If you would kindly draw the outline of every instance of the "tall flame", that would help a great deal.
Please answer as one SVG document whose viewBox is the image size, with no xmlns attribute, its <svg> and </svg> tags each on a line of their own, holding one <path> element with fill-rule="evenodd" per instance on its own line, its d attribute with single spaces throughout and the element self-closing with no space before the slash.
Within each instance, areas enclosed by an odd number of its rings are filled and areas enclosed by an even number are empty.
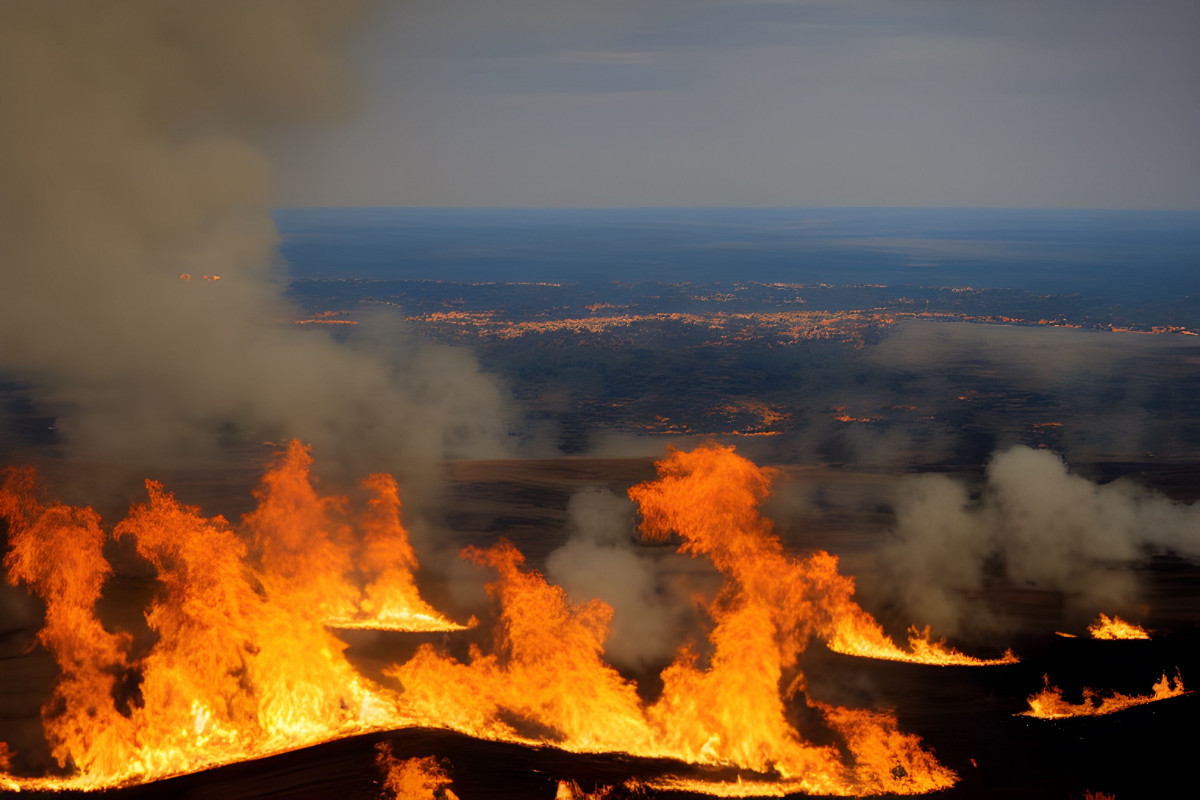
<svg viewBox="0 0 1200 800">
<path fill-rule="evenodd" d="M 269 597 L 278 603 L 303 605 L 316 609 L 323 617 L 352 616 L 359 593 L 347 577 L 351 569 L 350 528 L 344 520 L 346 497 L 320 497 L 310 482 L 309 471 L 312 459 L 307 447 L 293 439 L 275 466 L 264 477 L 254 496 L 259 500 L 257 508 L 244 518 L 244 525 L 252 538 L 260 580 Z"/>
<path fill-rule="evenodd" d="M 46 602 L 45 622 L 37 638 L 54 656 L 62 673 L 43 709 L 43 723 L 53 756 L 63 765 L 73 763 L 79 770 L 109 772 L 122 769 L 127 758 L 132 729 L 130 720 L 118 711 L 115 695 L 119 676 L 127 670 L 130 636 L 107 632 L 94 611 L 104 583 L 113 571 L 101 552 L 106 538 L 96 512 L 44 501 L 33 469 L 7 469 L 0 493 L 0 514 L 8 520 L 10 550 L 4 561 L 11 584 L 24 583 Z M 96 725 L 97 718 L 109 724 Z"/>
<path fill-rule="evenodd" d="M 1016 663 L 1018 659 L 1009 651 L 997 659 L 981 659 L 965 655 L 932 639 L 930 628 L 910 631 L 908 652 L 898 647 L 871 616 L 851 599 L 855 590 L 853 578 L 837 573 L 837 558 L 821 550 L 802 560 L 785 556 L 780 540 L 771 533 L 771 523 L 756 510 L 769 493 L 773 473 L 735 455 L 732 448 L 706 446 L 689 453 L 674 450 L 659 466 L 661 480 L 631 488 L 630 495 L 639 505 L 643 515 L 642 533 L 648 538 L 662 540 L 674 532 L 684 539 L 679 551 L 709 556 L 730 581 L 718 604 L 728 603 L 730 596 L 753 598 L 761 607 L 778 609 L 778 635 L 792 643 L 786 650 L 798 653 L 797 645 L 817 635 L 834 651 L 851 655 L 944 666 L 977 666 Z"/>
<path fill-rule="evenodd" d="M 422 631 L 458 630 L 464 627 L 446 619 L 421 599 L 412 577 L 418 561 L 401 518 L 400 492 L 393 475 L 371 474 L 362 483 L 369 496 L 364 509 L 353 522 L 347 512 L 348 498 L 319 496 L 310 479 L 311 454 L 306 446 L 293 439 L 255 493 L 260 505 L 242 521 L 254 544 L 258 577 L 270 597 L 281 604 L 303 604 L 319 610 L 326 622 L 337 627 Z M 351 578 L 356 566 L 370 582 L 362 594 Z M 360 532 L 362 545 L 356 553 L 355 528 Z"/>
<path fill-rule="evenodd" d="M 336 627 L 415 631 L 438 631 L 459 630 L 465 627 L 449 621 L 421 598 L 414 579 L 418 561 L 401 518 L 401 505 L 399 488 L 394 477 L 387 474 L 373 474 L 364 479 L 363 486 L 370 494 L 365 511 L 360 515 L 359 526 L 363 535 L 363 546 L 358 559 L 359 568 L 370 582 L 366 587 L 358 612 L 353 616 L 332 617 L 328 622 Z"/>
<path fill-rule="evenodd" d="M 310 486 L 307 449 L 294 441 L 255 491 L 260 506 L 244 518 L 241 534 L 220 517 L 204 518 L 198 509 L 182 505 L 159 483 L 147 481 L 148 502 L 134 506 L 112 532 L 116 539 L 132 538 L 138 552 L 157 572 L 159 590 L 145 617 L 157 639 L 147 654 L 131 656 L 131 636 L 105 630 L 94 609 L 111 568 L 101 553 L 106 537 L 96 512 L 43 501 L 33 470 L 8 470 L 0 495 L 0 513 L 8 522 L 11 549 L 5 560 L 10 581 L 24 583 L 46 601 L 46 622 L 38 638 L 57 660 L 62 672 L 42 716 L 54 759 L 75 774 L 66 780 L 36 779 L 8 784 L 36 788 L 97 788 L 153 779 L 312 744 L 352 733 L 417 724 L 399 710 L 397 695 L 362 678 L 342 655 L 346 646 L 326 628 L 330 614 L 358 606 L 358 591 L 349 578 L 351 527 L 345 516 L 345 498 L 321 498 Z M 399 520 L 399 496 L 390 476 L 373 476 L 365 482 L 374 495 L 359 523 L 364 532 L 367 567 L 375 578 L 367 594 L 376 607 L 418 610 L 428 622 L 442 619 L 418 597 L 411 577 L 416 561 Z"/>
<path fill-rule="evenodd" d="M 853 766 L 843 765 L 835 748 L 809 746 L 787 722 L 779 683 L 814 636 L 829 640 L 841 627 L 879 627 L 853 600 L 854 580 L 837 572 L 837 558 L 821 550 L 805 558 L 788 557 L 758 507 L 769 493 L 774 473 L 736 455 L 731 447 L 706 445 L 689 452 L 673 450 L 657 466 L 660 479 L 633 487 L 628 493 L 641 509 L 643 536 L 659 541 L 674 533 L 681 537 L 680 551 L 709 557 L 727 581 L 709 609 L 714 625 L 709 637 L 714 649 L 706 669 L 701 669 L 697 657 L 686 649 L 663 674 L 664 693 L 649 715 L 667 730 L 673 744 L 691 760 L 730 762 L 760 771 L 775 770 L 804 791 L 871 794 L 928 791 L 952 785 L 956 776 L 920 747 L 917 738 L 899 733 L 891 716 L 813 704 L 824 716 L 826 724 L 844 738 Z"/>
<path fill-rule="evenodd" d="M 603 643 L 612 611 L 598 600 L 576 605 L 535 571 L 523 569 L 523 556 L 507 541 L 486 550 L 467 548 L 464 557 L 497 570 L 500 578 L 487 587 L 501 614 L 492 652 L 473 651 L 465 664 L 423 646 L 410 661 L 386 671 L 404 687 L 404 700 L 418 714 L 481 737 L 543 739 L 569 750 L 615 751 L 739 767 L 780 776 L 774 787 L 830 794 L 916 793 L 949 787 L 956 777 L 920 746 L 918 738 L 899 732 L 891 714 L 808 703 L 844 747 L 810 744 L 789 722 L 781 684 L 812 636 L 831 635 L 846 614 L 874 623 L 852 600 L 853 581 L 837 573 L 835 558 L 824 552 L 802 559 L 788 558 L 757 506 L 769 492 L 771 473 L 734 454 L 731 448 L 703 447 L 689 453 L 674 451 L 658 465 L 660 478 L 629 490 L 642 511 L 644 535 L 657 539 L 676 531 L 684 538 L 680 550 L 710 557 L 726 577 L 725 587 L 710 608 L 712 654 L 704 663 L 693 649 L 685 647 L 662 673 L 663 692 L 654 704 L 642 704 L 632 683 L 603 661 Z M 728 787 L 706 783 L 703 792 L 720 793 Z"/>
</svg>

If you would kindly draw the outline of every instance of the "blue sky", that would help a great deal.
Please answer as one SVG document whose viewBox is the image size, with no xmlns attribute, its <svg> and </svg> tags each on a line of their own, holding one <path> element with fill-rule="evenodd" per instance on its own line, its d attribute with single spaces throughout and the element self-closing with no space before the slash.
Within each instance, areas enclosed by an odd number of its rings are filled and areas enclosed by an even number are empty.
<svg viewBox="0 0 1200 800">
<path fill-rule="evenodd" d="M 357 85 L 354 111 L 334 121 L 289 130 L 271 143 L 280 205 L 615 206 L 924 206 L 1200 208 L 1200 3 L 1190 0 L 567 0 L 407 0 L 369 5 L 348 45 Z"/>
</svg>

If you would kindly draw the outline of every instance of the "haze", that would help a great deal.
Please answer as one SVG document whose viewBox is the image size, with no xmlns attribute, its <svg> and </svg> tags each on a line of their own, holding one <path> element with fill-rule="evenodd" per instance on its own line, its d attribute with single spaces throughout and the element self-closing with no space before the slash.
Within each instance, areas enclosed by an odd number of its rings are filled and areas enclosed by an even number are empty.
<svg viewBox="0 0 1200 800">
<path fill-rule="evenodd" d="M 356 111 L 348 118 L 288 132 L 270 148 L 278 166 L 278 205 L 535 206 L 952 206 L 1112 208 L 1200 208 L 1200 106 L 1193 101 L 1200 78 L 1200 51 L 1194 45 L 1200 6 L 1186 0 L 1097 2 L 1093 0 L 1002 0 L 984 3 L 923 0 L 415 0 L 370 6 L 349 47 L 360 84 Z"/>
</svg>

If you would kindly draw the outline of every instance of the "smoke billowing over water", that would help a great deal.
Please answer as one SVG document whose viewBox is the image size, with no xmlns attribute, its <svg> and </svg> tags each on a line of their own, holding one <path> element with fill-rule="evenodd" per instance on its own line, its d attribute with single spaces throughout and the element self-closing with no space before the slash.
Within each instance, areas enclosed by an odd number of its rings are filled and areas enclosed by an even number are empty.
<svg viewBox="0 0 1200 800">
<path fill-rule="evenodd" d="M 373 330 L 338 342 L 324 330 L 296 330 L 294 312 L 280 297 L 283 276 L 270 216 L 271 168 L 259 144 L 280 126 L 321 118 L 348 109 L 352 96 L 339 56 L 341 40 L 355 18 L 354 5 L 341 2 L 5 2 L 0 13 L 0 239 L 0 369 L 28 385 L 35 405 L 52 418 L 71 453 L 130 466 L 162 465 L 224 442 L 302 436 L 321 450 L 393 470 L 443 456 L 499 452 L 506 428 L 498 389 L 466 353 L 419 343 L 391 321 L 377 321 Z"/>
</svg>

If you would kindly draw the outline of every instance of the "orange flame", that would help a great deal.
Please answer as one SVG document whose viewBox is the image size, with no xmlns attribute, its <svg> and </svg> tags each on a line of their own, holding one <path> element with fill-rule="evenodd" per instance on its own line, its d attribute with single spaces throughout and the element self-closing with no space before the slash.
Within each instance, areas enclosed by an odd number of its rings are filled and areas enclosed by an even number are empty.
<svg viewBox="0 0 1200 800">
<path fill-rule="evenodd" d="M 878 418 L 866 417 L 854 417 L 847 412 L 845 406 L 834 406 L 832 410 L 839 413 L 834 415 L 834 419 L 840 422 L 846 423 L 851 422 L 867 422 L 878 421 Z"/>
<path fill-rule="evenodd" d="M 852 757 L 846 764 L 839 747 L 811 745 L 789 724 L 780 685 L 813 635 L 830 635 L 844 614 L 871 618 L 852 602 L 853 581 L 836 573 L 836 558 L 823 552 L 801 560 L 789 559 L 757 508 L 769 490 L 771 473 L 733 454 L 732 448 L 702 447 L 690 453 L 674 451 L 658 465 L 660 478 L 629 490 L 642 511 L 644 536 L 660 539 L 675 531 L 683 537 L 682 551 L 709 556 L 726 577 L 726 586 L 711 607 L 713 652 L 705 665 L 691 648 L 684 648 L 662 674 L 664 690 L 655 704 L 643 705 L 633 685 L 602 660 L 603 644 L 612 611 L 598 600 L 576 605 L 535 571 L 522 569 L 523 557 L 506 541 L 486 551 L 468 547 L 463 556 L 496 569 L 500 579 L 487 587 L 501 611 L 493 653 L 474 650 L 466 665 L 423 646 L 409 662 L 386 671 L 404 687 L 404 700 L 413 713 L 480 737 L 548 741 L 571 751 L 619 751 L 647 757 L 671 757 L 695 763 L 730 765 L 779 776 L 771 785 L 785 790 L 851 795 L 934 791 L 952 785 L 957 777 L 920 746 L 918 738 L 899 732 L 892 715 L 810 703 Z M 728 791 L 722 783 L 688 789 L 718 794 Z"/>
<path fill-rule="evenodd" d="M 390 743 L 379 743 L 376 747 L 376 764 L 385 771 L 383 790 L 397 800 L 458 800 L 457 795 L 449 788 L 453 782 L 448 773 L 448 765 L 431 756 L 418 758 L 401 759 L 396 756 Z"/>
<path fill-rule="evenodd" d="M 243 520 L 252 538 L 258 566 L 258 576 L 268 596 L 277 603 L 315 608 L 324 618 L 354 615 L 358 591 L 347 578 L 352 566 L 349 544 L 350 528 L 343 520 L 346 497 L 319 497 L 310 481 L 309 470 L 312 460 L 308 447 L 293 439 L 284 454 L 264 477 L 255 493 L 259 506 Z"/>
<path fill-rule="evenodd" d="M 1088 631 L 1094 639 L 1110 640 L 1123 639 L 1151 639 L 1149 634 L 1143 627 L 1125 621 L 1115 615 L 1111 618 L 1101 612 L 1097 621 L 1088 627 Z"/>
<path fill-rule="evenodd" d="M 384 672 L 403 684 L 405 701 L 419 716 L 440 720 L 445 725 L 479 737 L 536 742 L 505 720 L 517 718 L 540 728 L 542 737 L 570 750 L 646 752 L 652 749 L 652 733 L 642 713 L 634 684 L 624 679 L 602 660 L 603 643 L 613 610 L 597 599 L 582 605 L 571 604 L 562 588 L 547 583 L 539 572 L 521 570 L 524 557 L 506 540 L 487 550 L 467 547 L 463 557 L 498 570 L 501 579 L 487 586 L 490 595 L 499 602 L 500 616 L 494 653 L 486 655 L 473 649 L 471 664 L 463 665 L 424 645 L 410 661 Z"/>
<path fill-rule="evenodd" d="M 367 502 L 367 510 L 359 517 L 359 526 L 363 533 L 363 547 L 358 560 L 360 569 L 369 581 L 357 614 L 352 617 L 333 617 L 328 622 L 335 627 L 422 631 L 460 630 L 465 627 L 449 621 L 425 602 L 420 596 L 413 577 L 419 563 L 401 519 L 401 505 L 399 489 L 393 475 L 373 474 L 364 479 L 363 486 L 373 495 Z"/>
<path fill-rule="evenodd" d="M 373 475 L 363 483 L 370 496 L 363 513 L 351 518 L 346 497 L 320 497 L 309 478 L 309 450 L 293 441 L 254 493 L 260 502 L 238 529 L 177 502 L 159 483 L 147 482 L 148 502 L 136 506 L 113 530 L 117 538 L 131 537 L 140 556 L 157 570 L 159 591 L 145 619 L 157 639 L 145 655 L 131 655 L 131 636 L 105 630 L 94 608 L 110 569 L 101 552 L 106 538 L 94 511 L 44 502 L 31 470 L 8 471 L 0 496 L 0 513 L 9 523 L 8 576 L 47 600 L 46 624 L 39 636 L 63 671 L 42 717 L 54 756 L 73 778 L 22 779 L 0 775 L 8 788 L 94 789 L 150 780 L 374 730 L 421 725 L 459 730 L 478 737 L 731 766 L 760 773 L 764 793 L 911 794 L 951 787 L 957 778 L 886 712 L 840 708 L 807 698 L 797 661 L 813 637 L 831 641 L 855 625 L 886 641 L 877 623 L 853 601 L 854 581 L 837 573 L 837 558 L 821 551 L 803 558 L 789 557 L 757 507 L 770 491 L 771 473 L 719 446 L 672 453 L 658 465 L 659 479 L 632 488 L 647 537 L 681 536 L 680 551 L 710 557 L 727 582 L 709 608 L 711 654 L 704 658 L 687 646 L 662 673 L 663 694 L 651 704 L 602 657 L 612 609 L 598 600 L 577 604 L 531 569 L 511 543 L 464 550 L 465 557 L 498 573 L 487 589 L 500 609 L 492 651 L 473 650 L 465 664 L 423 645 L 408 662 L 385 669 L 399 691 L 377 687 L 354 671 L 327 625 L 332 620 L 444 620 L 419 598 L 411 574 L 418 564 L 400 519 L 400 492 L 391 476 Z M 444 774 L 422 759 L 401 762 L 390 750 L 382 758 L 394 792 L 453 799 Z M 804 701 L 833 744 L 813 745 L 788 721 L 787 703 Z M 694 789 L 713 794 L 744 792 L 749 782 Z M 355 572 L 355 530 L 363 538 Z M 355 574 L 370 583 L 359 594 Z"/>
<path fill-rule="evenodd" d="M 1082 691 L 1083 703 L 1074 704 L 1064 700 L 1062 690 L 1050 685 L 1048 676 L 1045 677 L 1045 689 L 1027 698 L 1030 708 L 1019 715 L 1045 719 L 1057 719 L 1082 716 L 1097 716 L 1111 714 L 1132 707 L 1181 696 L 1186 694 L 1181 678 L 1177 677 L 1172 683 L 1164 673 L 1158 682 L 1154 684 L 1150 695 L 1125 695 L 1115 692 L 1109 696 L 1101 698 L 1094 689 L 1086 688 Z"/>
<path fill-rule="evenodd" d="M 114 692 L 117 687 L 117 676 L 127 670 L 130 636 L 106 631 L 93 610 L 111 570 L 101 551 L 106 537 L 94 510 L 43 502 L 33 469 L 9 469 L 0 492 L 0 515 L 8 519 L 10 550 L 4 561 L 11 584 L 24 583 L 46 601 L 45 623 L 37 638 L 54 656 L 62 673 L 43 709 L 43 722 L 52 754 L 63 765 L 72 763 L 82 770 L 110 771 L 121 768 L 128 755 L 127 742 L 131 734 L 129 719 L 118 712 Z M 112 722 L 103 726 L 95 724 L 96 718 Z"/>
<path fill-rule="evenodd" d="M 574 780 L 559 780 L 554 800 L 605 800 L 611 793 L 613 787 L 598 787 L 594 792 L 585 792 Z"/>
<path fill-rule="evenodd" d="M 283 604 L 299 603 L 318 610 L 326 623 L 336 627 L 424 631 L 458 630 L 464 627 L 446 619 L 420 599 L 412 576 L 418 562 L 400 518 L 401 501 L 394 477 L 384 474 L 370 475 L 362 484 L 372 496 L 354 526 L 348 521 L 346 497 L 322 497 L 315 491 L 310 478 L 311 455 L 308 448 L 294 439 L 273 469 L 268 472 L 255 494 L 259 501 L 258 508 L 243 521 L 252 536 L 259 569 L 258 576 L 271 599 Z M 356 563 L 371 581 L 363 597 L 350 577 Z M 362 531 L 363 548 L 355 560 L 353 528 Z"/>
<path fill-rule="evenodd" d="M 851 599 L 854 593 L 854 579 L 837 573 L 837 558 L 821 550 L 800 561 L 784 556 L 781 542 L 771 532 L 770 522 L 757 511 L 758 504 L 768 496 L 773 473 L 735 455 L 732 448 L 707 446 L 686 454 L 675 450 L 658 466 L 662 480 L 630 489 L 630 495 L 642 507 L 644 536 L 663 540 L 673 531 L 684 537 L 680 551 L 708 555 L 736 588 L 755 595 L 765 606 L 784 610 L 781 634 L 797 643 L 818 635 L 834 651 L 850 655 L 942 666 L 980 666 L 1016 663 L 1018 659 L 1009 651 L 999 658 L 987 660 L 968 656 L 933 640 L 930 629 L 910 629 L 909 652 L 899 649 L 874 619 Z"/>
<path fill-rule="evenodd" d="M 862 793 L 931 791 L 951 785 L 956 777 L 920 748 L 917 738 L 898 733 L 889 715 L 817 705 L 829 726 L 843 736 L 855 763 L 848 771 L 828 749 L 806 745 L 786 721 L 778 683 L 814 636 L 828 640 L 847 626 L 879 627 L 853 600 L 854 580 L 837 572 L 837 558 L 821 550 L 805 558 L 790 558 L 757 507 L 769 495 L 773 471 L 757 467 L 728 448 L 708 444 L 689 453 L 673 450 L 657 466 L 660 479 L 633 487 L 629 493 L 641 509 L 643 536 L 660 540 L 676 532 L 682 539 L 680 551 L 710 557 L 727 582 L 709 609 L 715 624 L 709 638 L 715 647 L 707 671 L 698 670 L 696 657 L 685 650 L 664 673 L 664 696 L 651 711 L 652 718 L 674 717 L 671 727 L 681 749 L 697 761 L 704 754 L 760 771 L 772 768 L 786 778 L 798 778 L 803 791 Z"/>
<path fill-rule="evenodd" d="M 984 659 L 968 655 L 948 646 L 942 641 L 933 639 L 930 627 L 919 630 L 914 626 L 909 629 L 908 651 L 900 649 L 874 620 L 848 614 L 838 625 L 827 645 L 833 651 L 848 655 L 940 666 L 992 666 L 1018 663 L 1019 659 L 1011 650 L 1007 650 L 999 657 L 992 659 Z"/>
<path fill-rule="evenodd" d="M 400 710 L 396 695 L 361 678 L 342 654 L 345 647 L 325 626 L 332 611 L 356 607 L 359 592 L 349 580 L 349 525 L 343 521 L 344 498 L 319 498 L 308 481 L 308 450 L 294 441 L 258 489 L 259 507 L 245 518 L 242 536 L 220 516 L 207 520 L 197 509 L 181 505 L 158 483 L 147 481 L 148 503 L 136 505 L 112 532 L 117 539 L 132 537 L 139 555 L 157 570 L 159 591 L 145 618 L 158 640 L 141 658 L 130 657 L 131 636 L 105 630 L 94 609 L 111 569 L 101 553 L 106 537 L 95 511 L 42 502 L 33 470 L 8 470 L 0 495 L 0 516 L 7 518 L 11 548 L 5 560 L 10 581 L 24 583 L 46 601 L 46 622 L 38 638 L 57 660 L 63 672 L 42 712 L 45 731 L 54 758 L 75 773 L 69 779 L 4 779 L 9 788 L 92 789 L 145 781 L 304 746 L 355 733 L 417 724 Z M 411 574 L 417 564 L 399 520 L 399 495 L 391 478 L 373 475 L 366 483 L 375 494 L 360 522 L 366 533 L 366 568 L 375 578 L 367 595 L 373 607 L 403 610 L 406 597 L 429 620 L 441 619 L 417 597 Z M 253 569 L 248 562 L 246 539 L 252 537 L 258 557 Z"/>
</svg>

